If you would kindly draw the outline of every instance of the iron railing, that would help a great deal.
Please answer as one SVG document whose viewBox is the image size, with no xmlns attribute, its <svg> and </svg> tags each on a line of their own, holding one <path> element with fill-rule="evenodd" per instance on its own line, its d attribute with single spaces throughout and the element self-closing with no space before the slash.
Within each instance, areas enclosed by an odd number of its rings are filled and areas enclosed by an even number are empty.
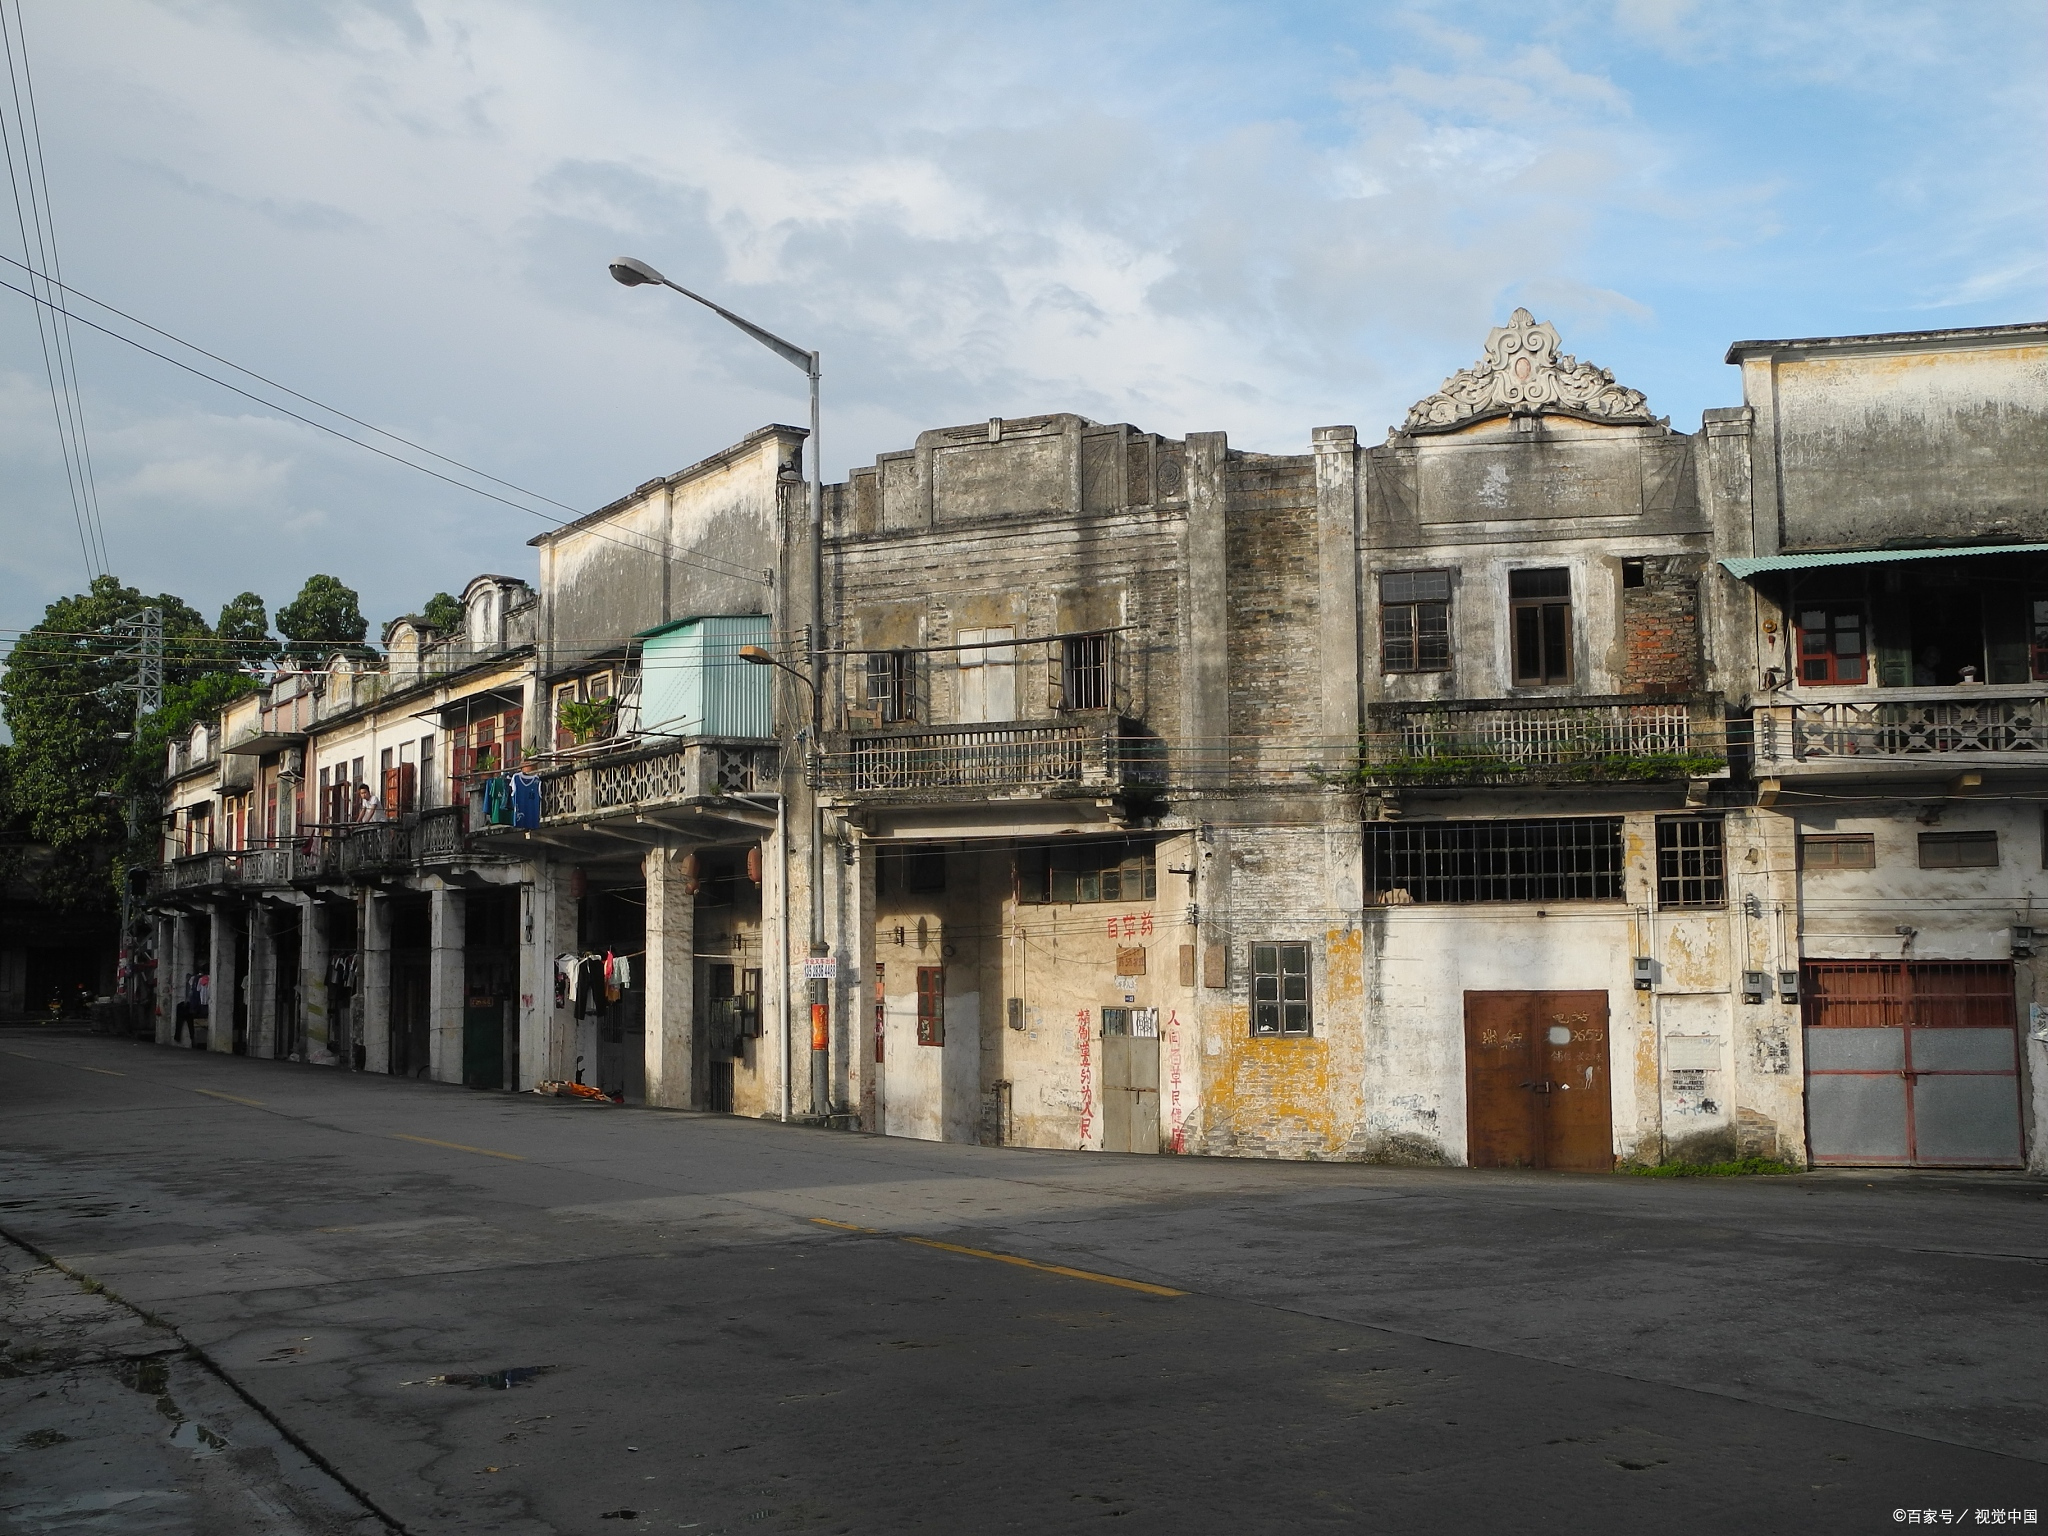
<svg viewBox="0 0 2048 1536">
<path fill-rule="evenodd" d="M 1014 722 L 849 736 L 817 759 L 816 774 L 821 788 L 854 793 L 981 788 L 1015 788 L 1113 785 L 1125 779 L 1126 744 L 1114 723 L 1084 722 Z"/>
<path fill-rule="evenodd" d="M 1397 785 L 1406 782 L 1507 782 L 1685 778 L 1715 775 L 1726 767 L 1727 733 L 1714 703 L 1700 700 L 1631 701 L 1607 699 L 1560 704 L 1530 704 L 1476 701 L 1425 707 L 1380 707 L 1362 743 L 1360 777 L 1370 783 Z"/>
</svg>

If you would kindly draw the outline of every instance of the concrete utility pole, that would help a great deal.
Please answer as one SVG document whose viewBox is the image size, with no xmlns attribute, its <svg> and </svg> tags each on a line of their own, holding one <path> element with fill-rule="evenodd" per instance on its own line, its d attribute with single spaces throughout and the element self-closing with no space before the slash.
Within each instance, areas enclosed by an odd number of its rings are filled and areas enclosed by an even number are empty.
<svg viewBox="0 0 2048 1536">
<path fill-rule="evenodd" d="M 823 641 L 822 476 L 820 397 L 820 352 L 800 348 L 669 279 L 637 258 L 618 257 L 608 265 L 613 279 L 626 286 L 661 285 L 679 293 L 709 309 L 805 373 L 808 381 L 810 416 L 808 454 L 809 623 L 806 628 L 809 677 L 795 673 L 811 687 L 810 751 L 817 754 L 822 746 Z M 824 936 L 823 895 L 823 812 L 813 784 L 810 835 L 810 959 L 806 966 L 810 1002 L 812 1115 L 822 1119 L 830 1114 L 830 948 Z M 764 653 L 745 658 L 755 662 L 773 661 Z"/>
</svg>

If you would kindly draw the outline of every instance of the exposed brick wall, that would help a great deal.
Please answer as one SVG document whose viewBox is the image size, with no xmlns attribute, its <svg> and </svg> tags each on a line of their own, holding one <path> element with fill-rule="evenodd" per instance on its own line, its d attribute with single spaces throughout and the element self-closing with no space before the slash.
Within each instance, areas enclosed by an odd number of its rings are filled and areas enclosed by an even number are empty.
<svg viewBox="0 0 2048 1536">
<path fill-rule="evenodd" d="M 1229 731 L 1236 745 L 1247 740 L 1314 737 L 1320 729 L 1321 697 L 1317 635 L 1316 473 L 1311 456 L 1233 456 L 1225 465 L 1228 633 Z"/>
<path fill-rule="evenodd" d="M 1679 693 L 1695 690 L 1700 676 L 1700 642 L 1698 620 L 1699 561 L 1688 555 L 1646 558 L 1644 586 L 1623 589 L 1622 617 L 1626 655 L 1625 685 L 1628 692 Z"/>
</svg>

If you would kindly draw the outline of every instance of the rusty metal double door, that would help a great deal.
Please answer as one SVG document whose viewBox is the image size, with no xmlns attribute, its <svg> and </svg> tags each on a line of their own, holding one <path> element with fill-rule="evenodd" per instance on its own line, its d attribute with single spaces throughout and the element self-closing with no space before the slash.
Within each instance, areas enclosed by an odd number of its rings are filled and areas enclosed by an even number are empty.
<svg viewBox="0 0 2048 1536">
<path fill-rule="evenodd" d="M 1467 1076 L 1468 1163 L 1472 1166 L 1608 1171 L 1613 1167 L 1607 994 L 1603 992 L 1466 992 L 1464 996 Z"/>
</svg>

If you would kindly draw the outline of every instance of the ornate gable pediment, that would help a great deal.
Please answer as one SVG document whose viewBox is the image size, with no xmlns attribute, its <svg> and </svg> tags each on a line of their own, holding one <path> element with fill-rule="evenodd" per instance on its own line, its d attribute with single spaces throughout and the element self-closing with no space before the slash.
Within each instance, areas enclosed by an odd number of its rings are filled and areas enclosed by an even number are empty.
<svg viewBox="0 0 2048 1536">
<path fill-rule="evenodd" d="M 1413 405 L 1401 430 L 1410 434 L 1445 433 L 1490 418 L 1515 414 L 1556 414 L 1609 424 L 1652 424 L 1645 394 L 1616 384 L 1612 372 L 1562 353 L 1560 335 L 1550 322 L 1537 323 L 1527 309 L 1517 308 L 1506 325 L 1489 332 L 1483 357 L 1474 367 L 1457 372 L 1436 392 Z"/>
</svg>

